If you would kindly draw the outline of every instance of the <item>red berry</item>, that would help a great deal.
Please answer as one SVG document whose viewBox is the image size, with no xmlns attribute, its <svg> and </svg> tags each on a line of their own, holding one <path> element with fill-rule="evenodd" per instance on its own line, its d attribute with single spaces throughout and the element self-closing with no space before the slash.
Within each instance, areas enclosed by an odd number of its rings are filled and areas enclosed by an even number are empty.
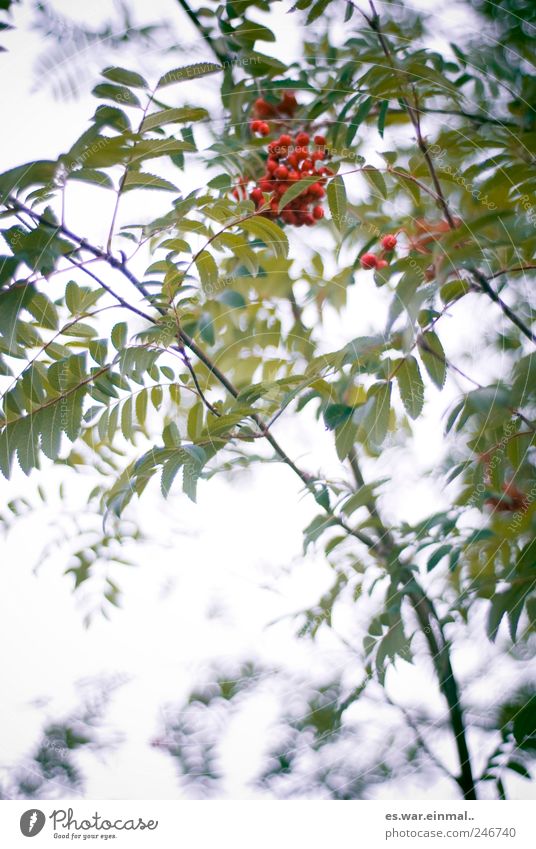
<svg viewBox="0 0 536 849">
<path fill-rule="evenodd" d="M 294 211 L 285 209 L 281 214 L 282 219 L 286 223 L 294 225 L 296 224 L 296 217 Z"/>
<path fill-rule="evenodd" d="M 255 101 L 254 107 L 257 114 L 262 117 L 272 117 L 275 111 L 273 106 L 267 102 L 264 98 L 260 98 Z"/>
<path fill-rule="evenodd" d="M 275 177 L 280 180 L 285 180 L 289 177 L 289 172 L 286 166 L 284 165 L 279 165 L 276 169 L 274 173 L 275 173 Z"/>
<path fill-rule="evenodd" d="M 323 187 L 317 182 L 309 186 L 309 193 L 313 196 L 319 198 L 323 197 L 325 195 L 325 191 Z"/>
<path fill-rule="evenodd" d="M 373 254 L 369 253 L 366 253 L 361 256 L 360 261 L 362 268 L 367 269 L 372 269 L 377 267 L 378 261 L 377 257 Z"/>
<path fill-rule="evenodd" d="M 314 151 L 312 155 L 312 160 L 315 162 L 319 161 L 324 159 L 325 155 L 324 151 L 320 150 L 316 151 Z"/>
<path fill-rule="evenodd" d="M 289 172 L 288 179 L 291 181 L 299 181 L 301 178 L 301 176 L 297 171 L 293 170 Z"/>
<path fill-rule="evenodd" d="M 293 153 L 288 156 L 288 160 L 287 160 L 289 165 L 294 168 L 297 168 L 299 163 L 299 159 L 296 153 Z"/>
<path fill-rule="evenodd" d="M 376 266 L 378 269 L 388 267 L 389 263 L 385 260 L 383 259 L 381 259 L 377 261 L 377 266 Z"/>
<path fill-rule="evenodd" d="M 253 120 L 250 125 L 250 129 L 255 133 L 259 132 L 259 129 L 262 123 L 260 120 Z"/>
<path fill-rule="evenodd" d="M 250 193 L 250 199 L 254 201 L 257 205 L 258 204 L 263 202 L 263 193 L 261 189 L 259 188 L 254 188 Z"/>
<path fill-rule="evenodd" d="M 273 158 L 269 157 L 266 163 L 266 166 L 267 170 L 270 174 L 274 172 L 275 172 L 278 167 L 278 162 Z"/>
<path fill-rule="evenodd" d="M 307 226 L 311 226 L 315 223 L 315 219 L 314 218 L 310 213 L 306 213 L 304 217 L 303 218 L 304 224 Z"/>
<path fill-rule="evenodd" d="M 280 136 L 279 140 L 279 144 L 283 146 L 287 146 L 287 147 L 292 144 L 292 137 L 286 134 L 284 134 Z"/>
<path fill-rule="evenodd" d="M 382 246 L 385 250 L 391 251 L 395 248 L 397 244 L 397 237 L 391 234 L 388 234 L 382 238 L 381 242 Z"/>
<path fill-rule="evenodd" d="M 313 165 L 312 161 L 308 158 L 303 160 L 302 165 L 302 170 L 309 171 L 312 169 Z"/>
<path fill-rule="evenodd" d="M 312 211 L 313 218 L 316 220 L 321 220 L 324 216 L 324 212 L 323 208 L 319 206 L 315 206 Z"/>
<path fill-rule="evenodd" d="M 270 128 L 267 122 L 261 122 L 258 131 L 261 135 L 266 136 L 270 133 Z"/>
<path fill-rule="evenodd" d="M 297 107 L 297 102 L 296 98 L 294 94 L 288 92 L 284 92 L 283 96 L 281 101 L 280 110 L 287 114 L 292 115 Z"/>
<path fill-rule="evenodd" d="M 326 139 L 323 135 L 319 134 L 314 136 L 314 143 L 319 146 L 322 146 L 326 144 Z"/>
<path fill-rule="evenodd" d="M 309 141 L 310 138 L 308 133 L 302 131 L 302 132 L 298 133 L 296 137 L 296 144 L 299 146 L 303 146 L 308 145 Z"/>
</svg>

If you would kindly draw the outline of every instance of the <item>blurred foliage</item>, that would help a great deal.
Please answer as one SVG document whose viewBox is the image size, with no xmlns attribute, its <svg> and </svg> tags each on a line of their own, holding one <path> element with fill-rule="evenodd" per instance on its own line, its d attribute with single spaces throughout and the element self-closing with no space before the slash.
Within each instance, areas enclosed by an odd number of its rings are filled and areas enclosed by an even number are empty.
<svg viewBox="0 0 536 849">
<path fill-rule="evenodd" d="M 84 769 L 80 755 L 89 752 L 94 753 L 109 751 L 118 738 L 102 731 L 103 717 L 114 689 L 119 685 L 119 680 L 85 682 L 91 686 L 92 692 L 84 697 L 82 704 L 66 717 L 58 720 L 50 720 L 45 724 L 41 736 L 32 749 L 16 766 L 9 769 L 6 779 L 0 782 L 0 799 L 34 799 L 63 798 L 82 795 L 84 788 Z"/>
<path fill-rule="evenodd" d="M 320 684 L 302 675 L 279 669 L 268 669 L 246 661 L 240 668 L 232 668 L 223 663 L 212 670 L 213 678 L 192 691 L 184 705 L 166 705 L 164 723 L 151 744 L 171 756 L 177 763 L 182 793 L 193 798 L 216 798 L 224 793 L 229 771 L 221 754 L 233 725 L 241 727 L 241 745 L 255 751 L 260 735 L 256 723 L 244 721 L 249 707 L 256 701 L 277 703 L 268 727 L 262 729 L 263 748 L 258 753 L 256 771 L 246 783 L 249 792 L 265 794 L 270 798 L 327 798 L 341 800 L 364 798 L 374 785 L 415 770 L 421 754 L 419 744 L 405 734 L 399 723 L 385 733 L 381 742 L 368 739 L 365 724 L 346 719 L 345 712 L 364 691 L 365 685 L 348 694 L 337 676 Z"/>
</svg>

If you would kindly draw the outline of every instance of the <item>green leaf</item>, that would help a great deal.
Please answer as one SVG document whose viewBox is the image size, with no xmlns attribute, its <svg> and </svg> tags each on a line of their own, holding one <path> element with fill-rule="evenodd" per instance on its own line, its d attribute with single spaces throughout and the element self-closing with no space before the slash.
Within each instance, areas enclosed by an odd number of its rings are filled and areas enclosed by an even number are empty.
<svg viewBox="0 0 536 849">
<path fill-rule="evenodd" d="M 318 181 L 318 177 L 307 177 L 296 182 L 291 185 L 282 196 L 279 202 L 279 209 L 282 210 L 286 207 L 297 197 L 303 192 L 309 188 L 309 186 Z"/>
<path fill-rule="evenodd" d="M 416 419 L 422 411 L 424 403 L 424 387 L 418 363 L 414 356 L 408 356 L 402 361 L 401 365 L 396 365 L 396 377 L 402 401 L 407 413 L 412 419 Z"/>
<path fill-rule="evenodd" d="M 486 628 L 489 639 L 494 641 L 498 633 L 501 622 L 507 610 L 508 600 L 508 591 L 496 593 L 490 605 Z"/>
<path fill-rule="evenodd" d="M 218 72 L 223 70 L 222 66 L 211 62 L 202 62 L 178 68 L 168 72 L 161 77 L 157 87 L 160 89 L 176 83 L 182 82 Z"/>
<path fill-rule="evenodd" d="M 447 371 L 447 364 L 444 349 L 437 335 L 434 331 L 429 331 L 420 336 L 418 342 L 419 354 L 429 376 L 436 386 L 441 390 L 445 383 Z"/>
<path fill-rule="evenodd" d="M 36 418 L 38 427 L 41 435 L 41 448 L 44 454 L 51 460 L 56 460 L 59 454 L 61 445 L 62 425 L 62 401 L 58 401 L 39 411 Z"/>
<path fill-rule="evenodd" d="M 189 446 L 185 444 L 184 449 L 188 455 L 183 467 L 183 490 L 188 497 L 194 502 L 196 501 L 196 496 L 197 482 L 206 459 L 206 455 L 204 450 L 201 446 L 193 445 Z"/>
<path fill-rule="evenodd" d="M 96 97 L 113 101 L 124 105 L 141 107 L 140 102 L 134 93 L 128 88 L 124 86 L 114 85 L 106 83 L 101 83 L 94 87 L 92 94 Z"/>
<path fill-rule="evenodd" d="M 189 410 L 187 421 L 187 433 L 189 438 L 194 442 L 198 439 L 202 431 L 204 414 L 204 408 L 201 401 L 197 401 Z"/>
<path fill-rule="evenodd" d="M 107 188 L 114 189 L 114 184 L 110 177 L 105 173 L 101 171 L 89 168 L 83 168 L 72 171 L 67 175 L 67 179 L 79 181 Z"/>
<path fill-rule="evenodd" d="M 178 108 L 169 108 L 151 114 L 146 117 L 143 122 L 141 128 L 141 133 L 159 128 L 171 123 L 186 123 L 199 121 L 208 117 L 208 113 L 206 109 L 198 107 L 180 107 Z"/>
<path fill-rule="evenodd" d="M 391 391 L 391 382 L 384 382 L 374 384 L 369 391 L 369 396 L 373 401 L 363 420 L 363 425 L 367 433 L 370 442 L 377 447 L 381 446 L 386 436 L 389 423 Z"/>
<path fill-rule="evenodd" d="M 120 322 L 114 326 L 111 332 L 111 340 L 114 347 L 119 353 L 125 348 L 127 340 L 127 336 L 128 328 L 126 322 Z"/>
<path fill-rule="evenodd" d="M 268 219 L 255 216 L 236 223 L 243 229 L 259 238 L 268 246 L 272 247 L 276 255 L 281 258 L 285 258 L 288 256 L 289 248 L 288 238 L 282 229 L 274 222 Z"/>
<path fill-rule="evenodd" d="M 306 553 L 309 546 L 313 543 L 329 528 L 337 524 L 336 520 L 323 514 L 321 514 L 313 519 L 311 523 L 304 529 L 304 553 Z"/>
<path fill-rule="evenodd" d="M 346 422 L 352 416 L 353 408 L 347 405 L 341 404 L 331 404 L 324 410 L 324 419 L 325 425 L 328 430 L 333 430 Z"/>
<path fill-rule="evenodd" d="M 135 163 L 163 156 L 171 156 L 182 151 L 195 151 L 195 146 L 188 142 L 176 140 L 172 138 L 158 139 L 153 138 L 141 141 L 135 144 L 130 153 L 130 162 Z"/>
<path fill-rule="evenodd" d="M 106 104 L 100 104 L 96 110 L 93 119 L 95 126 L 99 128 L 106 126 L 123 132 L 131 129 L 131 124 L 127 114 L 117 107 L 113 107 Z"/>
<path fill-rule="evenodd" d="M 177 192 L 177 188 L 170 182 L 161 177 L 145 172 L 129 170 L 124 183 L 124 191 L 127 191 L 140 188 L 158 189 L 163 190 Z"/>
<path fill-rule="evenodd" d="M 86 387 L 84 386 L 68 394 L 58 402 L 61 407 L 61 422 L 62 428 L 71 442 L 75 441 L 80 433 L 83 413 L 83 403 L 86 392 Z"/>
<path fill-rule="evenodd" d="M 321 16 L 325 10 L 332 0 L 317 0 L 310 10 L 306 20 L 306 24 L 310 24 Z"/>
<path fill-rule="evenodd" d="M 453 547 L 449 544 L 445 544 L 438 547 L 430 557 L 427 562 L 427 571 L 429 572 L 433 570 L 444 557 L 450 553 Z"/>
<path fill-rule="evenodd" d="M 102 71 L 102 76 L 110 80 L 115 83 L 118 83 L 124 86 L 131 86 L 137 88 L 148 88 L 148 84 L 142 76 L 136 72 L 119 67 L 108 67 Z"/>
<path fill-rule="evenodd" d="M 21 470 L 28 476 L 33 468 L 38 468 L 39 462 L 38 440 L 39 436 L 38 430 L 34 426 L 34 418 L 31 414 L 18 420 L 13 428 L 12 435 L 15 445 L 18 460 Z"/>
<path fill-rule="evenodd" d="M 388 481 L 388 479 L 384 478 L 370 483 L 363 486 L 346 501 L 342 507 L 342 511 L 349 516 L 359 508 L 367 505 L 374 501 L 375 497 L 375 491 L 379 486 Z"/>
<path fill-rule="evenodd" d="M 388 193 L 384 178 L 380 171 L 372 166 L 365 166 L 363 169 L 363 173 L 365 177 L 382 198 L 386 199 Z"/>
<path fill-rule="evenodd" d="M 7 171 L 0 175 L 0 202 L 4 202 L 8 195 L 13 192 L 17 193 L 33 185 L 43 186 L 48 185 L 53 186 L 55 174 L 58 167 L 58 162 L 49 160 L 40 160 L 21 165 Z"/>
<path fill-rule="evenodd" d="M 357 433 L 357 427 L 349 418 L 335 430 L 335 446 L 338 458 L 341 462 L 347 457 L 355 444 Z"/>
<path fill-rule="evenodd" d="M 333 220 L 338 230 L 342 232 L 346 227 L 347 197 L 344 182 L 342 176 L 337 176 L 330 181 L 327 187 L 327 195 L 328 203 Z"/>
<path fill-rule="evenodd" d="M 389 105 L 389 100 L 384 100 L 381 104 L 379 109 L 378 118 L 378 131 L 381 138 L 383 138 L 384 134 L 385 124 L 386 117 Z"/>
<path fill-rule="evenodd" d="M 532 780 L 532 775 L 525 765 L 518 761 L 509 760 L 505 767 L 515 772 L 528 780 Z"/>
<path fill-rule="evenodd" d="M 212 292 L 218 281 L 218 268 L 214 259 L 208 251 L 204 250 L 195 257 L 195 262 L 201 281 L 203 288 Z"/>
<path fill-rule="evenodd" d="M 374 99 L 372 96 L 368 96 L 360 105 L 354 117 L 348 127 L 345 142 L 346 146 L 350 146 L 360 125 L 365 119 L 370 111 L 374 103 Z"/>
<path fill-rule="evenodd" d="M 166 499 L 168 496 L 175 478 L 179 470 L 184 464 L 187 456 L 182 449 L 175 452 L 163 465 L 161 480 L 161 490 Z"/>
<path fill-rule="evenodd" d="M 124 438 L 129 441 L 133 442 L 133 401 L 131 395 L 124 403 L 121 410 L 121 430 Z"/>
<path fill-rule="evenodd" d="M 201 315 L 198 321 L 198 330 L 203 341 L 207 342 L 210 345 L 214 345 L 215 341 L 214 325 L 213 320 L 210 314 L 204 311 Z"/>
<path fill-rule="evenodd" d="M 0 470 L 6 479 L 10 478 L 13 454 L 15 448 L 12 437 L 13 425 L 8 425 L 0 430 Z"/>
</svg>

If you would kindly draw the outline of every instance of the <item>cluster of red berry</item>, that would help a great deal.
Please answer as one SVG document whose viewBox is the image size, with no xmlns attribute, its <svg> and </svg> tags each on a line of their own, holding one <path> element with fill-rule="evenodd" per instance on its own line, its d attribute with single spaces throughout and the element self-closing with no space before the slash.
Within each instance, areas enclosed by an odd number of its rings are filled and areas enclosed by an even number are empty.
<svg viewBox="0 0 536 849">
<path fill-rule="evenodd" d="M 381 245 L 383 249 L 379 256 L 371 253 L 365 253 L 361 256 L 360 261 L 362 268 L 367 269 L 380 269 L 388 266 L 391 254 L 397 244 L 397 239 L 395 235 L 387 234 L 381 240 Z"/>
<path fill-rule="evenodd" d="M 283 222 L 296 226 L 311 226 L 324 217 L 324 211 L 320 203 L 325 194 L 324 186 L 328 177 L 333 175 L 333 171 L 321 163 L 327 158 L 325 136 L 315 134 L 312 144 L 308 132 L 300 131 L 295 134 L 283 133 L 276 139 L 268 144 L 265 171 L 256 182 L 254 188 L 248 189 L 248 180 L 242 178 L 233 193 L 237 199 L 249 196 L 261 215 L 273 219 L 280 218 Z M 284 116 L 292 117 L 297 106 L 295 95 L 285 92 L 278 104 L 272 105 L 262 98 L 255 101 L 253 112 L 254 118 L 249 125 L 252 133 L 267 137 L 275 128 L 285 123 Z M 280 206 L 280 200 L 291 186 L 307 177 L 314 178 L 304 190 L 287 204 Z M 267 118 L 272 119 L 273 127 L 267 122 Z"/>
</svg>

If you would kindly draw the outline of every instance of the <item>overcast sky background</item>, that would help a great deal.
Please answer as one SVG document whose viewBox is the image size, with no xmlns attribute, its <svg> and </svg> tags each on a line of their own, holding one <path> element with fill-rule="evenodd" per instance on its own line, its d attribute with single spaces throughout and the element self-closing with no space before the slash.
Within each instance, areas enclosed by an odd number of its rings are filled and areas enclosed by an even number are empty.
<svg viewBox="0 0 536 849">
<path fill-rule="evenodd" d="M 349 668 L 349 652 L 335 635 L 323 634 L 317 643 L 295 640 L 296 622 L 287 619 L 269 628 L 270 621 L 316 602 L 334 577 L 318 551 L 302 556 L 302 530 L 317 511 L 290 470 L 274 463 L 238 474 L 230 481 L 219 478 L 200 483 L 197 506 L 176 490 L 163 506 L 157 483 L 130 510 L 154 541 L 133 552 L 138 568 L 117 567 L 113 572 L 123 591 L 123 606 L 107 620 L 97 616 L 89 629 L 82 627 L 83 615 L 96 599 L 73 594 L 61 558 L 48 558 L 35 577 L 34 570 L 62 508 L 55 494 L 64 473 L 47 465 L 39 476 L 50 496 L 50 505 L 20 524 L 2 545 L 0 576 L 0 618 L 4 649 L 0 663 L 4 694 L 0 704 L 0 770 L 17 762 L 37 741 L 44 718 L 58 718 L 80 702 L 79 681 L 101 675 L 124 674 L 126 682 L 116 691 L 107 714 L 108 726 L 124 734 L 124 743 L 100 762 L 86 755 L 82 759 L 87 776 L 85 798 L 178 798 L 177 781 L 172 760 L 148 745 L 158 731 L 162 704 L 178 700 L 213 658 L 257 658 L 297 670 L 345 668 L 349 680 L 359 681 L 360 667 Z M 6 38 L 10 52 L 0 55 L 4 84 L 3 103 L 2 170 L 36 158 L 57 157 L 82 133 L 97 103 L 90 93 L 100 65 L 114 63 L 113 55 L 101 62 L 92 49 L 86 60 L 94 72 L 76 100 L 55 100 L 47 84 L 36 89 L 34 62 L 44 45 L 39 34 L 27 30 L 28 13 L 17 13 L 18 30 Z M 427 415 L 415 425 L 415 438 L 404 457 L 398 454 L 393 483 L 381 502 L 385 515 L 415 521 L 447 505 L 448 499 L 425 473 L 440 462 L 444 451 L 442 412 L 465 385 L 450 380 L 442 395 L 427 386 Z M 385 311 L 385 303 L 366 272 L 359 272 L 344 319 L 329 316 L 323 332 L 327 350 L 376 328 L 378 310 Z M 274 430 L 288 452 L 306 469 L 338 469 L 331 437 L 311 415 L 303 425 L 284 415 Z M 226 798 L 248 798 L 244 785 L 259 750 L 259 732 L 270 715 L 271 706 L 244 720 L 227 747 L 232 776 L 225 789 Z M 73 230 L 102 244 L 113 196 L 79 186 L 68 195 L 68 221 Z M 480 684 L 483 702 L 512 682 L 512 666 L 492 645 L 467 644 L 455 659 L 463 676 L 493 662 L 493 677 Z M 197 59 L 211 58 L 173 0 L 131 1 L 137 23 L 170 18 Z M 374 789 L 374 798 L 450 798 L 456 791 L 444 781 L 426 784 L 417 776 L 400 784 L 388 783 Z M 475 351 L 474 315 L 466 308 L 453 312 L 441 337 L 448 352 Z M 392 692 L 403 702 L 421 693 L 427 704 L 435 698 L 433 680 L 405 663 L 392 682 Z M 192 61 L 189 56 L 134 55 L 120 54 L 116 62 L 153 78 L 169 68 Z M 271 14 L 270 26 L 278 31 L 278 45 L 261 47 L 280 55 L 299 55 L 300 32 L 295 17 Z M 218 109 L 218 79 L 210 78 L 176 89 L 175 100 Z M 74 3 L 65 0 L 54 7 L 94 25 L 110 16 L 111 2 Z M 9 484 L 0 479 L 0 499 L 33 492 L 37 476 L 28 480 L 18 471 Z M 475 358 L 470 374 L 484 382 L 497 373 L 500 362 Z M 343 613 L 334 630 L 359 646 L 360 626 Z M 185 191 L 205 183 L 203 171 L 189 166 L 187 172 L 174 177 Z M 77 489 L 75 476 L 69 474 L 67 481 L 71 509 L 84 511 L 84 489 Z M 156 191 L 136 200 L 146 215 L 159 209 L 163 199 Z M 513 777 L 508 783 L 514 798 L 532 797 L 530 783 Z M 374 470 L 374 479 L 392 469 L 393 449 L 387 448 Z M 447 21 L 454 36 L 469 24 L 458 9 Z M 478 301 L 480 327 L 496 319 L 492 308 Z M 293 250 L 308 249 L 298 232 Z M 349 191 L 357 196 L 360 182 L 348 180 Z M 209 136 L 196 134 L 202 148 Z M 384 149 L 391 147 L 387 131 Z M 428 581 L 442 580 L 436 572 Z"/>
</svg>

